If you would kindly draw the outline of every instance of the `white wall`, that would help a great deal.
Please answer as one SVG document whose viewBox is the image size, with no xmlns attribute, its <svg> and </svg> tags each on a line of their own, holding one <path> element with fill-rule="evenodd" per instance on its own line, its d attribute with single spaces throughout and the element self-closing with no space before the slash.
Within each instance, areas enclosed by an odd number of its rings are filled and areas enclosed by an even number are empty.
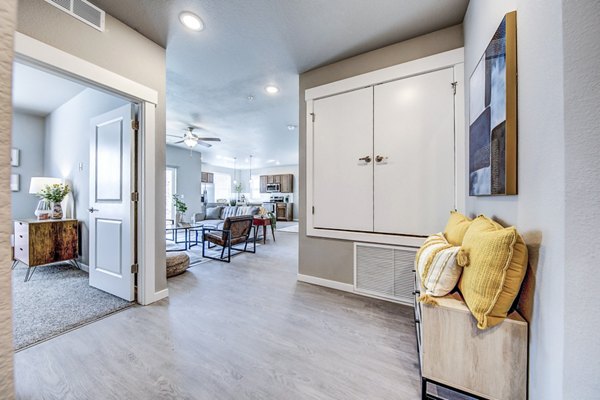
<svg viewBox="0 0 600 400">
<path fill-rule="evenodd" d="M 523 309 L 530 324 L 529 394 L 531 399 L 561 399 L 563 391 L 563 359 L 565 336 L 565 249 L 564 245 L 565 211 L 565 177 L 563 99 L 563 56 L 561 2 L 557 0 L 537 0 L 509 1 L 471 0 L 464 22 L 465 52 L 465 70 L 467 86 L 469 77 L 505 13 L 517 9 L 518 85 L 518 196 L 496 197 L 467 197 L 467 212 L 472 215 L 484 213 L 508 225 L 515 225 L 522 234 L 529 248 L 531 269 L 528 279 L 533 297 L 523 295 L 528 304 Z M 466 101 L 468 105 L 468 86 Z M 572 291 L 573 296 L 580 296 Z"/>
<path fill-rule="evenodd" d="M 44 176 L 44 167 L 43 163 L 45 134 L 44 136 L 45 124 L 45 119 L 42 117 L 15 110 L 13 117 L 12 148 L 17 148 L 20 152 L 20 163 L 18 167 L 12 167 L 12 173 L 20 174 L 20 191 L 11 193 L 12 211 L 12 219 L 26 219 L 35 218 L 34 212 L 40 199 L 36 196 L 29 193 L 29 188 L 31 177 L 38 176 Z"/>
<path fill-rule="evenodd" d="M 565 157 L 566 207 L 565 241 L 566 257 L 564 280 L 565 292 L 564 315 L 564 399 L 596 399 L 600 397 L 600 349 L 598 337 L 600 330 L 599 294 L 600 276 L 597 272 L 600 256 L 600 247 L 597 242 L 600 232 L 600 105 L 600 2 L 596 0 L 581 1 L 564 1 L 562 6 L 564 62 Z"/>
<path fill-rule="evenodd" d="M 176 193 L 183 196 L 183 201 L 187 204 L 188 208 L 185 217 L 187 221 L 195 213 L 202 211 L 202 204 L 200 200 L 201 192 L 201 170 L 202 166 L 200 153 L 183 149 L 178 147 L 171 146 L 167 146 L 166 153 L 166 162 L 167 166 L 177 168 L 177 188 Z"/>
<path fill-rule="evenodd" d="M 46 117 L 46 135 L 43 153 L 44 176 L 63 178 L 70 182 L 75 203 L 75 218 L 79 220 L 80 232 L 80 249 L 81 261 L 85 264 L 89 264 L 89 229 L 88 225 L 89 217 L 89 191 L 90 129 L 90 119 L 117 108 L 127 103 L 125 100 L 93 89 L 88 88 L 55 110 Z M 80 162 L 83 168 L 79 169 Z"/>
<path fill-rule="evenodd" d="M 10 190 L 9 186 L 11 135 L 12 105 L 11 98 L 13 51 L 13 33 L 16 22 L 16 12 L 17 4 L 16 0 L 2 0 L 0 4 L 0 133 L 0 194 L 0 203 L 5 205 L 10 204 Z M 14 398 L 12 322 L 11 281 L 12 275 L 8 268 L 11 263 L 11 251 L 9 245 L 12 228 L 10 207 L 0 207 L 0 243 L 4 244 L 0 249 L 0 265 L 2 266 L 0 276 L 0 395 L 3 399 L 10 400 Z"/>
</svg>

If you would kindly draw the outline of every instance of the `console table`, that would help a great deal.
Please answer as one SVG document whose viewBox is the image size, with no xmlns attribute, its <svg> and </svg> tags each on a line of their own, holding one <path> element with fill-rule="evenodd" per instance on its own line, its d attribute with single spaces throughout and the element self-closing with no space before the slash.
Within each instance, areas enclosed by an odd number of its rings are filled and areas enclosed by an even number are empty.
<svg viewBox="0 0 600 400">
<path fill-rule="evenodd" d="M 25 283 L 29 280 L 35 271 L 36 267 L 52 263 L 64 261 L 73 261 L 77 267 L 78 249 L 78 221 L 74 219 L 51 220 L 18 220 L 14 221 L 14 255 L 13 270 L 19 261 L 29 267 L 25 279 Z"/>
</svg>

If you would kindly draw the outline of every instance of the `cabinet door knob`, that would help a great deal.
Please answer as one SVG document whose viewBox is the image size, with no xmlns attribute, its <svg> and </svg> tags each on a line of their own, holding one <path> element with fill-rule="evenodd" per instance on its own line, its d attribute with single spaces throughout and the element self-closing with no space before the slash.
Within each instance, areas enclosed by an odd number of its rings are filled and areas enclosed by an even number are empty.
<svg viewBox="0 0 600 400">
<path fill-rule="evenodd" d="M 371 157 L 367 155 L 367 156 L 359 158 L 359 161 L 365 161 L 367 164 L 371 162 L 372 161 Z"/>
<path fill-rule="evenodd" d="M 376 162 L 378 162 L 378 163 L 383 161 L 386 158 L 380 155 L 377 155 L 375 158 Z"/>
</svg>

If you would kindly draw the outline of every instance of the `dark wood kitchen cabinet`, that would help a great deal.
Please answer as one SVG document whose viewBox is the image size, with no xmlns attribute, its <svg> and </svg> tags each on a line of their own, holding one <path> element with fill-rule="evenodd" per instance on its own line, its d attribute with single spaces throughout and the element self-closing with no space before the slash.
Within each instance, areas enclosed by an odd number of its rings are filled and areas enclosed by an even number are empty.
<svg viewBox="0 0 600 400">
<path fill-rule="evenodd" d="M 268 176 L 264 175 L 261 175 L 260 178 L 260 193 L 267 193 L 266 187 L 268 182 L 267 183 Z"/>
<path fill-rule="evenodd" d="M 276 204 L 276 218 L 277 220 L 286 221 L 292 221 L 293 219 L 293 204 L 291 203 L 279 202 L 277 203 Z"/>
</svg>

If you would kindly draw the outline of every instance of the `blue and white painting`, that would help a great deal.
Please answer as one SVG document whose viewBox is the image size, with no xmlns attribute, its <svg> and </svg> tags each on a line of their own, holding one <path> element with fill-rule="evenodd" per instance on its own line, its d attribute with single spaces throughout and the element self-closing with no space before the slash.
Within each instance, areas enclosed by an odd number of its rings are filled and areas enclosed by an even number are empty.
<svg viewBox="0 0 600 400">
<path fill-rule="evenodd" d="M 470 78 L 469 131 L 469 191 L 472 196 L 506 194 L 506 36 L 506 19 L 504 18 Z"/>
</svg>

